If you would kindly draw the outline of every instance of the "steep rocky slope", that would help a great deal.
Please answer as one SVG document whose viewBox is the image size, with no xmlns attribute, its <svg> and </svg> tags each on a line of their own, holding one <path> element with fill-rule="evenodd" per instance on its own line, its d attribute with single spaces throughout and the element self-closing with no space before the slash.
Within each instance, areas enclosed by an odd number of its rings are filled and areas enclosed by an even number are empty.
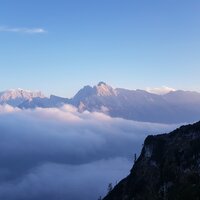
<svg viewBox="0 0 200 200">
<path fill-rule="evenodd" d="M 117 185 L 114 188 L 103 200 L 200 200 L 200 122 L 191 125 L 184 126 L 168 134 L 164 134 L 155 136 L 148 136 L 145 141 L 141 154 L 131 170 L 130 175 L 123 180 Z"/>
</svg>

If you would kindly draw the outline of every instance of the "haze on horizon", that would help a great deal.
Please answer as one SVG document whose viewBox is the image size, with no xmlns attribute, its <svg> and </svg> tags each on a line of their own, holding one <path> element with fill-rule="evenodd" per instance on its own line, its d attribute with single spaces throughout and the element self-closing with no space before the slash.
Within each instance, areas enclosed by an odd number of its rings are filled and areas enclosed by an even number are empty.
<svg viewBox="0 0 200 200">
<path fill-rule="evenodd" d="M 107 0 L 97 1 L 87 0 L 83 1 L 79 0 L 69 1 L 61 0 L 55 1 L 23 0 L 17 1 L 1 0 L 0 15 L 0 65 L 1 72 L 0 91 L 11 88 L 23 88 L 33 90 L 39 90 L 43 91 L 47 94 L 54 94 L 62 96 L 73 96 L 83 85 L 95 85 L 98 81 L 102 80 L 114 87 L 119 87 L 131 89 L 144 89 L 165 86 L 178 89 L 199 91 L 200 80 L 199 78 L 200 70 L 199 66 L 200 62 L 199 51 L 200 53 L 200 41 L 199 37 L 200 33 L 200 2 L 196 0 L 160 1 L 131 1 Z"/>
</svg>

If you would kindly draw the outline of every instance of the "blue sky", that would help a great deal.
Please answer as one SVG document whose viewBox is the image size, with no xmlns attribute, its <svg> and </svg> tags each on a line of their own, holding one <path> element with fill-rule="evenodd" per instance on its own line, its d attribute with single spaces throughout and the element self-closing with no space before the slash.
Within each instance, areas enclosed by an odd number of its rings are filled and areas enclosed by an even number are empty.
<svg viewBox="0 0 200 200">
<path fill-rule="evenodd" d="M 200 0 L 194 0 L 106 0 L 20 0 L 16 1 L 10 0 L 0 0 L 0 70 L 1 74 L 0 85 L 0 90 L 19 87 L 28 89 L 41 90 L 48 94 L 53 93 L 59 95 L 71 97 L 81 86 L 90 84 L 93 85 L 102 80 L 115 87 L 134 88 L 158 87 L 164 85 L 180 89 L 200 91 L 200 14 Z"/>
</svg>

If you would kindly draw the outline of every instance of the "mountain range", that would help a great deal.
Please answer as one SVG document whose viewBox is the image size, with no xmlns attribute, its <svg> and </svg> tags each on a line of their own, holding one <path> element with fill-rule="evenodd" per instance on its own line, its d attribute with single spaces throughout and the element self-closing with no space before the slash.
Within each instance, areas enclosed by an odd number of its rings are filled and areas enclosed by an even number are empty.
<svg viewBox="0 0 200 200">
<path fill-rule="evenodd" d="M 115 89 L 103 82 L 99 82 L 96 86 L 86 86 L 79 90 L 73 98 L 65 98 L 53 95 L 47 97 L 40 92 L 34 92 L 22 89 L 8 90 L 0 93 L 0 105 L 8 104 L 14 107 L 18 107 L 22 109 L 32 109 L 38 107 L 47 108 L 56 107 L 60 107 L 66 104 L 76 106 L 79 112 L 83 112 L 87 110 L 91 112 L 101 112 L 109 115 L 113 117 L 117 117 L 131 120 L 147 122 L 164 123 L 188 123 L 198 121 L 200 117 L 200 93 L 180 90 L 170 91 L 166 94 L 159 95 L 142 90 L 131 90 L 120 88 Z"/>
</svg>

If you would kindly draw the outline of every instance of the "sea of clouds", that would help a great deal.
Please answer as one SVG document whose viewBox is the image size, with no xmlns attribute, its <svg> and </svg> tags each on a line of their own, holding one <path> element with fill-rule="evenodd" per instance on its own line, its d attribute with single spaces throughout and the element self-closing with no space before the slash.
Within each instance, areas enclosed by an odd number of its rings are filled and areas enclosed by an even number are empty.
<svg viewBox="0 0 200 200">
<path fill-rule="evenodd" d="M 128 174 L 133 164 L 134 154 L 139 155 L 145 138 L 148 134 L 156 134 L 169 132 L 180 125 L 155 124 L 151 123 L 138 122 L 116 118 L 112 118 L 104 114 L 87 112 L 79 113 L 76 108 L 66 105 L 61 108 L 38 108 L 31 110 L 23 110 L 6 105 L 0 107 L 0 199 L 7 200 L 42 200 L 46 199 L 51 200 L 97 200 L 99 196 L 105 196 L 108 184 L 112 183 L 113 185 Z"/>
</svg>

